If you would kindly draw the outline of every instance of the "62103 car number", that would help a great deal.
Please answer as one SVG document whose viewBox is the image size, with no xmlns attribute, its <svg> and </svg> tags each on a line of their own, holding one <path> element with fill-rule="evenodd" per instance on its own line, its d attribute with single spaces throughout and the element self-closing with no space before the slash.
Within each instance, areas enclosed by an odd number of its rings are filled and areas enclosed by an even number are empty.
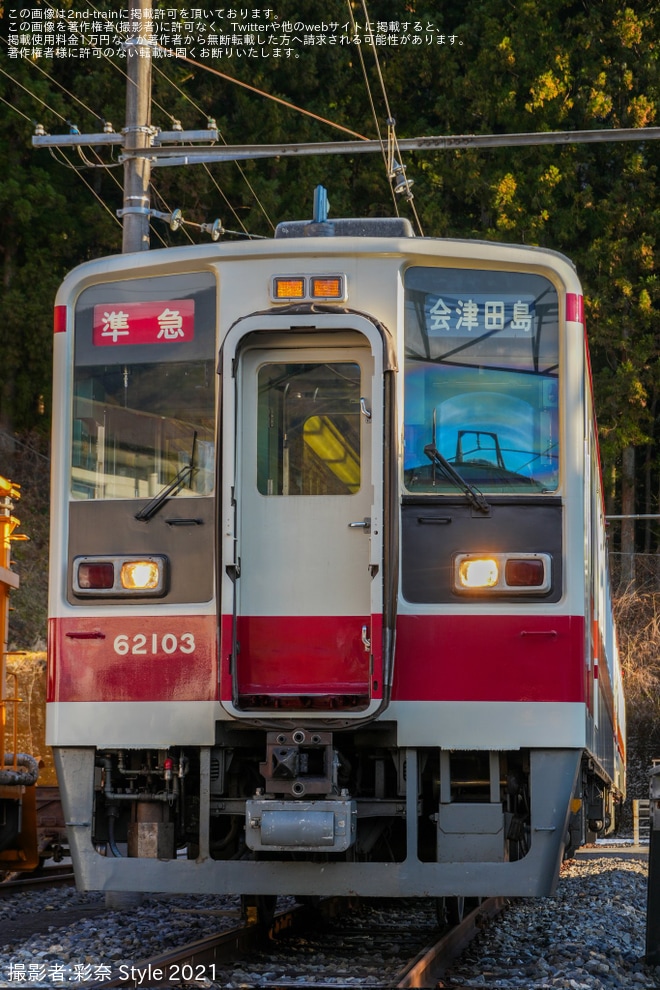
<svg viewBox="0 0 660 990">
<path fill-rule="evenodd" d="M 115 637 L 113 645 L 115 653 L 121 656 L 130 655 L 157 655 L 161 653 L 171 655 L 177 652 L 190 655 L 194 652 L 196 647 L 194 635 L 188 632 L 177 635 L 170 633 L 161 634 L 155 633 L 146 634 L 140 633 L 130 636 L 122 634 Z"/>
</svg>

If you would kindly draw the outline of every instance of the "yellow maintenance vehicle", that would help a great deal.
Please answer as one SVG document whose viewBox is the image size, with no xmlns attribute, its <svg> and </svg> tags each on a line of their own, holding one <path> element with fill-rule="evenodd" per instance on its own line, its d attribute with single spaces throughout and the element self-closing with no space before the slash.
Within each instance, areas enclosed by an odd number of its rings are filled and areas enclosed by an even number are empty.
<svg viewBox="0 0 660 990">
<path fill-rule="evenodd" d="M 12 570 L 11 551 L 12 543 L 28 539 L 25 535 L 15 532 L 20 522 L 13 514 L 14 504 L 20 497 L 20 487 L 0 475 L 0 644 L 2 655 L 0 667 L 0 871 L 34 870 L 39 864 L 39 853 L 37 837 L 36 784 L 40 766 L 35 756 L 18 752 L 18 707 L 20 702 L 17 677 L 7 673 L 9 600 L 10 592 L 19 586 L 19 575 Z M 8 728 L 10 706 L 13 714 L 11 738 Z"/>
</svg>

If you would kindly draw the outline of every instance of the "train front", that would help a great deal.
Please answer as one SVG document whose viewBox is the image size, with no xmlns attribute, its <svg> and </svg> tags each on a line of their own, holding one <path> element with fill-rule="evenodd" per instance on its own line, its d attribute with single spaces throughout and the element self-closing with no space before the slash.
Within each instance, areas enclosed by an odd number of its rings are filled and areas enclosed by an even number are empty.
<svg viewBox="0 0 660 990">
<path fill-rule="evenodd" d="M 248 896 L 346 894 L 450 897 L 543 894 L 552 889 L 563 851 L 606 827 L 623 786 L 620 683 L 612 631 L 578 283 L 568 262 L 551 253 L 482 243 L 415 239 L 404 221 L 282 225 L 273 241 L 158 251 L 89 263 L 69 275 L 56 304 L 48 740 L 53 745 L 78 882 L 86 890 L 233 892 Z"/>
</svg>

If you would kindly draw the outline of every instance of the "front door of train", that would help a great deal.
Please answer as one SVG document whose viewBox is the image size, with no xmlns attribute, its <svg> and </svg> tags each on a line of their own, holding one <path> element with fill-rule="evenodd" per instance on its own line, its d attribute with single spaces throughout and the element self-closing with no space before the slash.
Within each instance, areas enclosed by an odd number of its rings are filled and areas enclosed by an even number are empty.
<svg viewBox="0 0 660 990">
<path fill-rule="evenodd" d="M 367 341 L 358 333 L 339 335 L 251 336 L 239 350 L 236 374 L 236 567 L 233 642 L 233 692 L 235 705 L 241 711 L 322 712 L 327 711 L 366 712 L 380 692 L 379 673 L 374 671 L 374 652 L 380 639 L 380 625 L 371 618 L 381 602 L 377 591 L 381 542 L 378 521 L 382 470 L 374 473 L 374 356 Z M 382 416 L 376 416 L 377 428 L 382 431 Z"/>
</svg>

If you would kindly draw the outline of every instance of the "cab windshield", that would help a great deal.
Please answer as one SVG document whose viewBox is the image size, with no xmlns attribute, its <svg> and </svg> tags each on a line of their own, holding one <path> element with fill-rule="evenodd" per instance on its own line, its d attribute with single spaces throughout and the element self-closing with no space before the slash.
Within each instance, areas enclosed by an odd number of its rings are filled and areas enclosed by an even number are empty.
<svg viewBox="0 0 660 990">
<path fill-rule="evenodd" d="M 194 274 L 168 278 L 140 279 L 94 286 L 83 292 L 76 307 L 71 492 L 74 499 L 152 498 L 179 476 L 186 481 L 172 495 L 203 495 L 212 491 L 214 474 L 215 348 L 215 282 L 208 274 Z"/>
<path fill-rule="evenodd" d="M 414 267 L 407 271 L 405 281 L 405 433 L 404 486 L 410 493 L 456 493 L 456 484 L 442 468 L 443 458 L 468 484 L 485 493 L 539 493 L 556 491 L 559 481 L 558 372 L 559 363 L 558 298 L 554 286 L 542 276 L 527 273 Z"/>
</svg>

